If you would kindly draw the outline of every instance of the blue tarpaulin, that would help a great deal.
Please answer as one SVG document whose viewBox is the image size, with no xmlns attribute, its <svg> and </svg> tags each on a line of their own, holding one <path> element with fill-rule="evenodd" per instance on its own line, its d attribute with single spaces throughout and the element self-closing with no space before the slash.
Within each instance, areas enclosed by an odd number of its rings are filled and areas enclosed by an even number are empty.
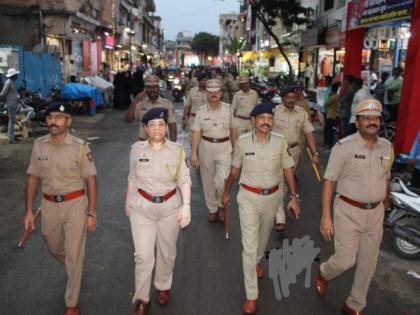
<svg viewBox="0 0 420 315">
<path fill-rule="evenodd" d="M 96 88 L 88 85 L 77 83 L 69 83 L 65 84 L 61 92 L 61 98 L 69 100 L 79 100 L 88 98 L 92 101 L 93 105 L 91 107 L 91 114 L 92 116 L 96 114 L 96 107 L 104 104 L 103 96 L 100 91 Z"/>
</svg>

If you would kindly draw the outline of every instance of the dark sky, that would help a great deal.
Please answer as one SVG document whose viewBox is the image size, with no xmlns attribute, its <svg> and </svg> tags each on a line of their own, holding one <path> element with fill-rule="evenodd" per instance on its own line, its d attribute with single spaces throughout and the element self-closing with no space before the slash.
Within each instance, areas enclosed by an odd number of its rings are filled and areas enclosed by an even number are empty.
<svg viewBox="0 0 420 315">
<path fill-rule="evenodd" d="M 156 8 L 155 14 L 162 17 L 162 26 L 165 30 L 165 39 L 174 40 L 178 32 L 183 31 L 190 31 L 194 36 L 194 34 L 202 31 L 211 33 L 215 35 L 219 35 L 219 14 L 237 12 L 239 11 L 239 1 L 235 0 L 155 0 Z"/>
</svg>

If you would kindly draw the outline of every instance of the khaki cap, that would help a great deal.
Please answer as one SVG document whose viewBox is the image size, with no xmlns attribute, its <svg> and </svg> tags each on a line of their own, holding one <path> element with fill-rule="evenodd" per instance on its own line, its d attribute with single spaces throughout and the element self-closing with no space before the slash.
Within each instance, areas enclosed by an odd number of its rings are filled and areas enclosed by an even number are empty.
<svg viewBox="0 0 420 315">
<path fill-rule="evenodd" d="M 240 85 L 241 84 L 249 83 L 249 77 L 247 76 L 240 76 L 239 81 Z"/>
<path fill-rule="evenodd" d="M 209 92 L 217 92 L 221 90 L 221 87 L 222 85 L 220 81 L 216 79 L 211 79 L 206 82 L 206 90 Z"/>
<path fill-rule="evenodd" d="M 382 109 L 382 105 L 381 104 L 378 100 L 374 99 L 366 99 L 368 100 L 364 100 L 357 105 L 355 110 L 356 114 L 356 115 L 377 116 L 381 116 Z"/>
<path fill-rule="evenodd" d="M 145 85 L 148 86 L 159 86 L 160 81 L 159 77 L 158 77 L 155 75 L 149 75 L 145 80 Z"/>
</svg>

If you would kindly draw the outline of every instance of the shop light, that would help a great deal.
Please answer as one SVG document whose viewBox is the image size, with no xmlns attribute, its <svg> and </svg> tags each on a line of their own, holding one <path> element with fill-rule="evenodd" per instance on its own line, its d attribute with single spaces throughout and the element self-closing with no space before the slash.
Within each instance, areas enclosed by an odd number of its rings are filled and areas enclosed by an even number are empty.
<svg viewBox="0 0 420 315">
<path fill-rule="evenodd" d="M 104 32 L 105 37 L 106 36 L 109 36 L 109 33 L 108 32 Z"/>
<path fill-rule="evenodd" d="M 133 31 L 128 27 L 127 26 L 124 30 L 125 32 L 130 33 Z"/>
<path fill-rule="evenodd" d="M 118 48 L 122 48 L 122 45 L 118 44 L 115 46 Z"/>
</svg>

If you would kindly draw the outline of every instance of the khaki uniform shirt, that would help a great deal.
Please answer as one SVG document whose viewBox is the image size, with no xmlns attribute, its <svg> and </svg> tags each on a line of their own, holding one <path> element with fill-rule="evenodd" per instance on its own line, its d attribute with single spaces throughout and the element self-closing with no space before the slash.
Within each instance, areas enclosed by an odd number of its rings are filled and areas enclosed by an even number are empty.
<svg viewBox="0 0 420 315">
<path fill-rule="evenodd" d="M 189 94 L 193 88 L 198 86 L 198 81 L 196 77 L 192 77 L 190 80 L 190 78 L 186 78 L 185 87 L 186 92 L 185 93 L 186 95 L 190 95 Z"/>
<path fill-rule="evenodd" d="M 277 132 L 285 136 L 288 144 L 290 145 L 294 143 L 300 143 L 304 135 L 310 132 L 314 132 L 314 128 L 309 120 L 308 116 L 305 110 L 299 107 L 295 107 L 291 111 L 282 105 L 278 105 L 275 109 L 273 131 Z"/>
<path fill-rule="evenodd" d="M 242 168 L 241 172 L 240 183 L 255 187 L 266 188 L 270 188 L 283 182 L 283 170 L 294 166 L 294 161 L 287 151 L 287 143 L 285 139 L 282 135 L 271 132 L 266 143 L 257 140 L 254 131 L 241 136 L 235 145 L 232 166 L 238 168 Z"/>
<path fill-rule="evenodd" d="M 218 110 L 214 110 L 208 105 L 204 105 L 197 111 L 193 127 L 192 128 L 193 131 L 200 131 L 202 136 L 213 138 L 224 138 L 230 136 L 230 131 L 233 127 L 233 118 L 232 111 L 230 105 L 225 103 L 221 102 Z"/>
<path fill-rule="evenodd" d="M 393 160 L 393 150 L 389 141 L 383 138 L 378 138 L 372 150 L 369 148 L 359 132 L 356 133 L 341 140 L 333 147 L 324 177 L 331 181 L 337 182 L 337 192 L 356 201 L 364 203 L 376 202 L 384 200 L 386 196 L 386 181 L 390 176 L 390 170 Z"/>
<path fill-rule="evenodd" d="M 185 102 L 185 106 L 189 106 L 190 108 L 190 114 L 195 114 L 201 106 L 205 105 L 207 102 L 207 94 L 205 90 L 200 90 L 198 86 L 196 86 L 191 89 L 186 98 Z"/>
<path fill-rule="evenodd" d="M 135 118 L 139 120 L 140 124 L 139 131 L 139 138 L 144 139 L 148 138 L 147 134 L 141 120 L 144 114 L 150 109 L 154 107 L 162 107 L 168 109 L 168 123 L 176 123 L 174 109 L 172 102 L 166 99 L 159 97 L 155 103 L 152 103 L 148 97 L 146 97 L 136 105 L 135 114 Z"/>
<path fill-rule="evenodd" d="M 310 109 L 310 105 L 308 100 L 304 98 L 303 98 L 296 101 L 295 106 L 299 107 L 304 109 L 308 115 L 309 118 L 311 114 Z"/>
<path fill-rule="evenodd" d="M 186 155 L 182 145 L 168 140 L 167 139 L 160 149 L 156 151 L 151 146 L 148 141 L 139 141 L 132 145 L 130 156 L 130 170 L 128 178 L 129 182 L 133 184 L 136 188 L 140 188 L 152 195 L 157 196 L 161 196 L 166 194 L 171 191 L 176 187 L 180 187 L 187 183 L 191 184 L 190 174 L 189 169 L 186 163 Z"/>
<path fill-rule="evenodd" d="M 61 144 L 53 144 L 50 134 L 35 140 L 33 147 L 30 163 L 27 170 L 27 174 L 41 178 L 42 184 L 41 192 L 52 195 L 61 195 L 80 190 L 84 188 L 84 178 L 96 175 L 96 169 L 93 160 L 92 154 L 86 142 L 69 134 L 68 133 Z"/>
<path fill-rule="evenodd" d="M 259 103 L 259 97 L 257 92 L 251 89 L 250 91 L 246 92 L 242 90 L 239 91 L 234 94 L 232 102 L 232 107 L 235 115 L 238 115 L 244 117 L 250 117 L 250 113 L 255 106 Z"/>
</svg>

